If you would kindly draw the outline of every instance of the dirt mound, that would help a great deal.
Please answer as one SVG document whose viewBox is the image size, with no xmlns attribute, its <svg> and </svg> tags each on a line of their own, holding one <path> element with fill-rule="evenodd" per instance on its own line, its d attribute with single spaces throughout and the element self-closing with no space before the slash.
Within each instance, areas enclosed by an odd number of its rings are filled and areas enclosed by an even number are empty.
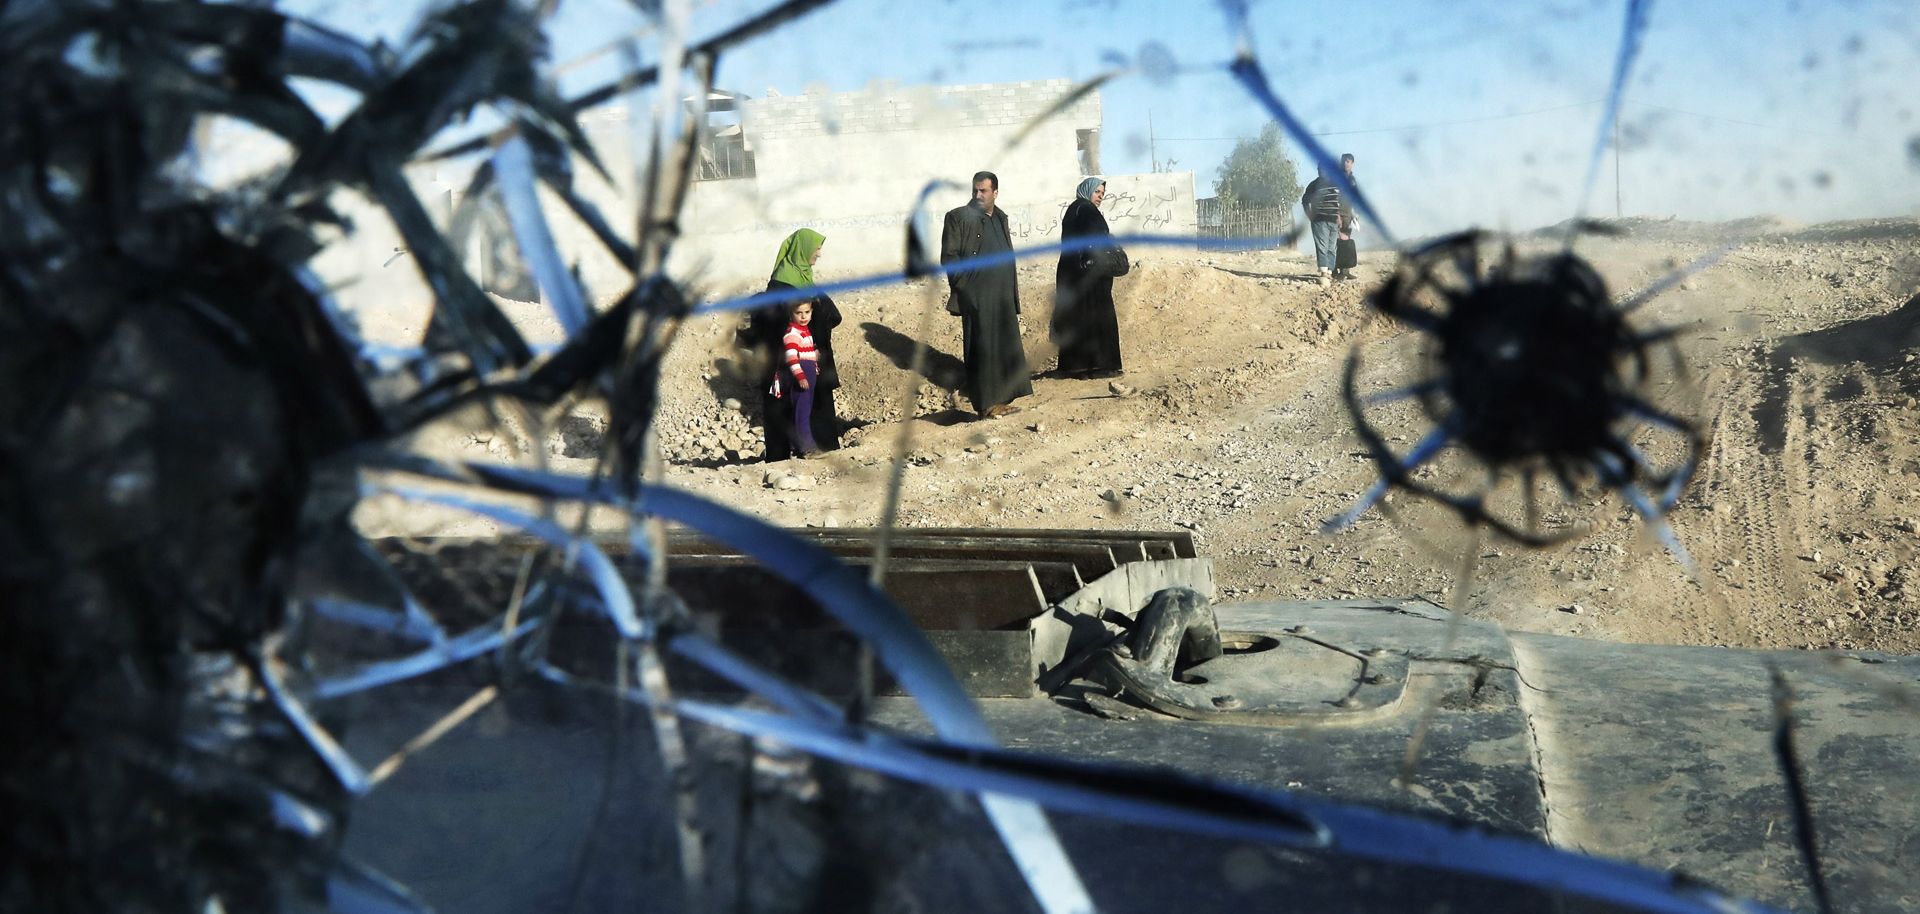
<svg viewBox="0 0 1920 914">
<path fill-rule="evenodd" d="M 1213 365 L 1223 347 L 1278 350 L 1328 341 L 1349 329 L 1362 312 L 1357 284 L 1321 295 L 1311 268 L 1292 254 L 1238 254 L 1198 259 L 1147 259 L 1114 286 L 1131 390 L 1171 387 L 1166 408 L 1178 411 L 1215 399 L 1203 392 L 1230 383 L 1233 367 Z M 959 392 L 963 377 L 959 320 L 944 312 L 944 285 L 919 281 L 849 293 L 835 298 L 845 321 L 832 335 L 843 387 L 836 393 L 839 415 L 857 428 L 918 418 L 948 425 L 970 416 L 971 406 Z M 709 466 L 758 456 L 761 359 L 738 336 L 745 318 L 731 313 L 695 321 L 685 328 L 665 368 L 659 427 L 669 460 Z M 1052 263 L 1023 265 L 1019 271 L 1024 346 L 1033 372 L 1043 375 L 1054 366 L 1055 350 L 1047 335 L 1054 288 Z M 922 371 L 912 372 L 914 343 L 923 323 L 927 328 Z M 903 406 L 909 387 L 914 391 L 911 408 Z M 1049 397 L 1044 376 L 1037 398 Z"/>
<path fill-rule="evenodd" d="M 1701 222 L 1679 219 L 1673 216 L 1662 217 L 1642 216 L 1619 218 L 1590 218 L 1586 221 L 1606 234 L 1644 242 L 1721 243 L 1763 239 L 1782 240 L 1800 230 L 1800 224 L 1778 216 L 1764 215 L 1722 222 Z M 1531 240 L 1563 241 L 1574 224 L 1571 219 L 1525 233 L 1521 237 Z"/>
<path fill-rule="evenodd" d="M 1811 244 L 1914 240 L 1920 237 L 1920 223 L 1910 218 L 1883 218 L 1829 222 L 1807 227 L 1780 216 L 1764 215 L 1720 222 L 1698 222 L 1669 217 L 1598 218 L 1588 220 L 1610 234 L 1639 241 L 1693 244 L 1725 244 L 1751 241 L 1778 244 Z M 1573 223 L 1568 220 L 1525 233 L 1520 237 L 1531 240 L 1562 241 Z"/>
<path fill-rule="evenodd" d="M 1401 329 L 1368 316 L 1362 295 L 1392 265 L 1391 254 L 1362 253 L 1361 281 L 1321 292 L 1310 263 L 1292 251 L 1181 256 L 1152 251 L 1115 287 L 1127 374 L 1114 383 L 1040 377 L 1019 415 L 974 422 L 958 386 L 959 327 L 930 281 L 866 290 L 837 298 L 846 321 L 835 336 L 842 372 L 841 415 L 860 424 L 828 459 L 768 467 L 757 463 L 757 371 L 733 338 L 738 316 L 697 319 L 685 327 L 667 361 L 658 424 L 672 482 L 785 525 L 877 523 L 895 446 L 908 436 L 902 524 L 1191 529 L 1209 553 L 1226 596 L 1291 598 L 1417 594 L 1452 604 L 1455 578 L 1471 546 L 1475 588 L 1459 609 L 1521 629 L 1665 643 L 1920 650 L 1920 583 L 1910 578 L 1920 536 L 1920 269 L 1914 221 L 1882 220 L 1797 228 L 1755 223 L 1699 227 L 1652 219 L 1623 237 L 1583 237 L 1576 246 L 1618 295 L 1645 288 L 1735 237 L 1747 240 L 1634 315 L 1635 326 L 1676 328 L 1709 445 L 1671 526 L 1698 566 L 1697 578 L 1667 554 L 1632 511 L 1610 495 L 1580 509 L 1596 522 L 1582 540 L 1539 552 L 1470 536 L 1401 500 L 1337 535 L 1318 532 L 1373 484 L 1376 473 L 1355 440 L 1338 391 L 1342 360 L 1356 344 L 1370 369 L 1410 371 L 1413 351 Z M 1026 350 L 1036 373 L 1049 368 L 1050 263 L 1021 268 Z M 587 406 L 544 449 L 557 466 L 597 450 L 601 422 Z M 496 437 L 449 444 L 509 457 L 532 444 Z M 924 321 L 927 364 L 915 373 L 910 358 Z M 1419 430 L 1390 430 L 1404 450 Z"/>
<path fill-rule="evenodd" d="M 1780 647 L 1866 647 L 1909 651 L 1920 645 L 1912 629 L 1920 606 L 1908 593 L 1904 569 L 1913 556 L 1920 465 L 1909 432 L 1920 419 L 1914 395 L 1920 388 L 1920 299 L 1908 269 L 1915 222 L 1878 220 L 1818 226 L 1746 245 L 1651 307 L 1647 319 L 1685 329 L 1680 345 L 1703 384 L 1701 422 L 1711 443 L 1686 500 L 1673 518 L 1674 529 L 1702 567 L 1698 582 L 1674 571 L 1661 571 L 1656 550 L 1636 545 L 1651 561 L 1617 565 L 1603 555 L 1589 562 L 1543 563 L 1574 581 L 1523 585 L 1526 575 L 1540 581 L 1541 562 L 1516 562 L 1504 579 L 1520 593 L 1589 598 L 1618 617 L 1596 628 L 1608 635 L 1636 640 Z M 1636 525 L 1622 519 L 1620 532 L 1596 537 L 1602 547 L 1615 547 Z"/>
<path fill-rule="evenodd" d="M 1920 353 L 1920 294 L 1895 310 L 1843 322 L 1786 337 L 1774 347 L 1768 361 L 1771 368 L 1784 371 L 1798 360 L 1806 360 L 1827 367 L 1855 367 L 1906 384 L 1910 383 L 1915 353 Z"/>
<path fill-rule="evenodd" d="M 1825 223 L 1792 233 L 1789 240 L 1807 243 L 1839 242 L 1908 241 L 1920 239 L 1920 222 L 1904 218 L 1882 218 Z"/>
<path fill-rule="evenodd" d="M 1359 285 L 1320 293 L 1308 262 L 1290 253 L 1150 258 L 1118 287 L 1128 374 L 1118 395 L 1103 383 L 1041 380 L 1026 412 L 1007 421 L 954 423 L 933 383 L 911 422 L 889 424 L 904 374 L 884 353 L 911 341 L 921 299 L 897 288 L 849 298 L 850 320 L 886 328 L 854 355 L 865 392 L 849 399 L 878 423 L 847 451 L 804 469 L 819 485 L 800 494 L 767 489 L 757 468 L 685 470 L 682 479 L 783 523 L 872 523 L 895 434 L 913 435 L 901 515 L 905 523 L 1187 528 L 1205 544 L 1227 595 L 1297 598 L 1418 593 L 1449 604 L 1465 548 L 1477 542 L 1475 590 L 1461 609 L 1517 628 L 1651 642 L 1756 646 L 1919 648 L 1920 590 L 1906 575 L 1920 539 L 1920 408 L 1920 363 L 1914 363 L 1920 272 L 1909 240 L 1916 224 L 1883 220 L 1796 229 L 1767 221 L 1699 228 L 1656 219 L 1619 238 L 1582 238 L 1577 247 L 1619 295 L 1644 287 L 1734 238 L 1751 239 L 1635 315 L 1636 326 L 1677 328 L 1710 445 L 1672 526 L 1699 566 L 1698 581 L 1666 553 L 1631 510 L 1610 495 L 1584 510 L 1598 521 L 1583 540 L 1541 552 L 1471 537 L 1396 500 L 1397 523 L 1375 510 L 1344 534 L 1320 535 L 1320 524 L 1352 505 L 1375 478 L 1341 407 L 1338 383 L 1343 356 L 1357 342 L 1370 366 L 1408 368 L 1402 331 L 1367 317 Z M 1044 310 L 1030 305 L 1025 320 L 1035 369 L 1045 368 Z M 938 354 L 957 352 L 957 328 L 941 314 L 929 339 Z M 1023 273 L 1027 301 L 1045 294 L 1046 270 Z M 1361 274 L 1377 281 L 1391 255 L 1365 254 Z"/>
</svg>

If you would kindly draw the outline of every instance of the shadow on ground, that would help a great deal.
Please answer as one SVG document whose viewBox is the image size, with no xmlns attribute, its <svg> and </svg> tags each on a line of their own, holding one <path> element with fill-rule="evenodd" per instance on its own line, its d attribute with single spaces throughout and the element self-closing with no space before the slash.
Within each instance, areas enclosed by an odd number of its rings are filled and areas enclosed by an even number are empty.
<svg viewBox="0 0 1920 914">
<path fill-rule="evenodd" d="M 878 322 L 869 321 L 861 324 L 861 328 L 869 345 L 891 361 L 898 368 L 911 371 L 915 340 Z M 929 382 L 943 390 L 954 391 L 962 387 L 965 375 L 964 364 L 960 358 L 937 349 L 929 345 L 926 349 L 922 376 Z"/>
<path fill-rule="evenodd" d="M 1308 284 L 1316 284 L 1319 279 L 1319 273 L 1267 273 L 1229 268 L 1215 265 L 1213 269 L 1240 277 L 1258 280 L 1277 280 Z"/>
<path fill-rule="evenodd" d="M 732 399 L 745 403 L 757 402 L 759 392 L 770 372 L 764 359 L 751 357 L 734 358 L 718 357 L 713 360 L 706 381 L 716 403 Z"/>
<path fill-rule="evenodd" d="M 948 427 L 978 421 L 978 415 L 972 411 L 958 408 L 949 408 L 936 412 L 915 416 L 916 420 L 944 427 Z"/>
<path fill-rule="evenodd" d="M 1783 338 L 1768 356 L 1761 396 L 1753 410 L 1764 452 L 1776 453 L 1785 445 L 1789 378 L 1795 360 L 1803 360 L 1824 366 L 1856 366 L 1865 371 L 1883 375 L 1897 375 L 1896 382 L 1908 396 L 1920 396 L 1920 380 L 1910 372 L 1899 372 L 1910 355 L 1920 351 L 1920 295 L 1915 295 L 1897 310 Z M 1829 400 L 1848 398 L 1860 389 L 1858 381 L 1844 381 L 1827 395 Z"/>
</svg>

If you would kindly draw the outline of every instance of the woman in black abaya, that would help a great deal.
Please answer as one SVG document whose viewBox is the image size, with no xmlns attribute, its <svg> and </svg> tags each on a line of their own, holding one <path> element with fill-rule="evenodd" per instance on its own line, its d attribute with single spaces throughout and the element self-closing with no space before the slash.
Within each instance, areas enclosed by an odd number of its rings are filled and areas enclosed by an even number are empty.
<svg viewBox="0 0 1920 914">
<path fill-rule="evenodd" d="M 761 380 L 766 463 L 802 455 L 793 434 L 793 379 L 784 366 L 782 338 L 787 329 L 791 303 L 783 303 L 754 312 L 749 318 L 749 333 L 763 351 L 767 367 Z M 813 313 L 809 327 L 819 359 L 810 426 L 816 444 L 823 451 L 839 449 L 841 429 L 834 402 L 834 390 L 840 386 L 832 346 L 832 330 L 842 322 L 841 314 L 829 296 L 817 295 L 812 299 Z M 813 287 L 812 270 L 826 239 L 812 229 L 799 229 L 782 242 L 767 291 Z"/>
<path fill-rule="evenodd" d="M 1071 377 L 1117 377 L 1123 372 L 1117 318 L 1113 299 L 1114 257 L 1123 263 L 1125 255 L 1115 247 L 1108 245 L 1062 253 L 1057 267 L 1054 309 L 1050 325 L 1051 337 L 1058 349 L 1058 373 Z M 1089 177 L 1082 181 L 1062 220 L 1062 242 L 1091 237 L 1112 237 L 1099 205 L 1105 194 L 1105 180 L 1098 177 Z"/>
</svg>

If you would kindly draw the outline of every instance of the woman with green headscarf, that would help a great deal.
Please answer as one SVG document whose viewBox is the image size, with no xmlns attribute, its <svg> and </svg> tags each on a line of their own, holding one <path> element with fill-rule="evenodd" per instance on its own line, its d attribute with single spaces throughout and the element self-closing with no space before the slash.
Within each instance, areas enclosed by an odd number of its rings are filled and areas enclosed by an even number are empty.
<svg viewBox="0 0 1920 914">
<path fill-rule="evenodd" d="M 750 314 L 748 331 L 765 361 L 761 381 L 765 444 L 764 461 L 773 462 L 803 455 L 796 445 L 794 424 L 795 382 L 784 366 L 784 339 L 795 302 L 780 303 Z M 817 355 L 817 378 L 811 389 L 812 406 L 809 424 L 814 442 L 822 450 L 838 449 L 841 429 L 835 408 L 833 392 L 839 385 L 831 338 L 832 331 L 843 319 L 830 297 L 817 294 L 809 300 L 813 312 L 808 326 Z M 815 285 L 813 270 L 826 240 L 823 235 L 811 229 L 802 228 L 789 235 L 781 244 L 767 287 L 768 291 L 809 288 Z"/>
</svg>

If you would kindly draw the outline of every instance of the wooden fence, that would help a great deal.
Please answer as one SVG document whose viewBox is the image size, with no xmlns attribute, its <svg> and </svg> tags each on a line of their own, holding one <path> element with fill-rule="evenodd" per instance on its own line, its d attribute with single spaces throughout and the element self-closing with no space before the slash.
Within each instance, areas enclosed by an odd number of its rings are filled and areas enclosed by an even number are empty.
<svg viewBox="0 0 1920 914">
<path fill-rule="evenodd" d="M 1212 218 L 1202 218 L 1198 230 L 1199 236 L 1213 238 L 1278 238 L 1290 232 L 1295 227 L 1292 209 L 1223 209 L 1214 214 L 1201 214 Z"/>
</svg>

